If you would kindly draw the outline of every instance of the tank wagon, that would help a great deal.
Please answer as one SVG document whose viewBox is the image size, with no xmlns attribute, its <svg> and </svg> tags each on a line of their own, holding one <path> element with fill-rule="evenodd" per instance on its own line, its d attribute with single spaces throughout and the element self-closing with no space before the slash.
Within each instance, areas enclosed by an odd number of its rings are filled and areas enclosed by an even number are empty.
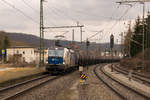
<svg viewBox="0 0 150 100">
<path fill-rule="evenodd" d="M 77 68 L 78 66 L 78 53 L 71 49 L 65 48 L 59 48 L 61 47 L 58 48 L 48 49 L 48 63 L 46 65 L 46 71 L 50 73 L 63 72 L 65 72 L 74 68 Z"/>
</svg>

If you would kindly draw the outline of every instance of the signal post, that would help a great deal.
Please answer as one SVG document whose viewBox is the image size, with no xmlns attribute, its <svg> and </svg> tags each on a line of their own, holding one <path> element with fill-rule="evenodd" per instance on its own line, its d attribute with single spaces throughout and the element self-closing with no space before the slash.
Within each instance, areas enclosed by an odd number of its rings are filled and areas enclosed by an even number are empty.
<svg viewBox="0 0 150 100">
<path fill-rule="evenodd" d="M 111 63 L 111 72 L 113 72 L 113 65 L 112 61 L 113 63 L 112 59 L 113 61 L 113 53 L 114 41 L 114 36 L 115 35 L 111 34 L 110 39 L 110 45 L 111 55 L 111 59 L 112 63 L 111 61 L 112 65 Z"/>
</svg>

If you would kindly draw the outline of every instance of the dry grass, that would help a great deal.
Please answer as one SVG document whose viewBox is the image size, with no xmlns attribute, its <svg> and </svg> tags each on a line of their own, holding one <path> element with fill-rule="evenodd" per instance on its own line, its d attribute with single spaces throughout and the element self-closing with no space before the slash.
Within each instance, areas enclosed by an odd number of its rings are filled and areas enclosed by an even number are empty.
<svg viewBox="0 0 150 100">
<path fill-rule="evenodd" d="M 12 64 L 0 64 L 0 68 L 5 68 L 8 67 L 6 68 L 12 67 Z"/>
<path fill-rule="evenodd" d="M 127 58 L 122 60 L 120 63 L 121 65 L 129 69 L 130 69 L 134 68 L 138 66 L 142 66 L 142 55 L 143 57 L 142 53 L 138 53 L 140 54 L 137 54 L 137 56 L 131 59 Z M 145 52 L 145 61 L 144 72 L 146 72 L 150 73 L 150 49 L 146 49 Z"/>
<path fill-rule="evenodd" d="M 25 67 L 27 68 L 17 68 L 9 70 L 4 71 L 0 71 L 0 83 L 7 82 L 7 81 L 16 79 L 28 76 L 40 73 L 44 72 L 44 68 L 36 69 L 38 68 Z"/>
<path fill-rule="evenodd" d="M 133 59 L 127 58 L 125 59 L 123 59 L 120 63 L 121 65 L 129 69 L 132 69 L 137 67 L 138 65 L 139 67 L 139 63 L 142 61 L 140 59 L 136 58 L 131 58 Z"/>
</svg>

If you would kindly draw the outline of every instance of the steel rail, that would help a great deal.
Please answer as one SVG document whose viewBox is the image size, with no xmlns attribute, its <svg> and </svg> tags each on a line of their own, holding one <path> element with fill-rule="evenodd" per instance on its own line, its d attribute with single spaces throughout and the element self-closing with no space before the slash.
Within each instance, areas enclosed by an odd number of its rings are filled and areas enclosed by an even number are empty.
<svg viewBox="0 0 150 100">
<path fill-rule="evenodd" d="M 17 97 L 22 95 L 36 88 L 45 84 L 49 82 L 57 79 L 61 77 L 62 76 L 57 76 L 53 78 L 51 78 L 45 81 L 33 86 L 29 88 L 27 88 L 14 94 L 10 96 L 6 97 L 3 99 L 1 100 L 12 100 Z"/>
<path fill-rule="evenodd" d="M 33 82 L 44 78 L 48 76 L 49 75 L 44 75 L 40 76 L 40 77 L 29 80 L 19 83 L 13 85 L 7 86 L 9 87 L 2 88 L 0 89 L 0 93 L 6 91 L 17 87 L 20 86 L 27 84 L 31 82 Z"/>
<path fill-rule="evenodd" d="M 106 72 L 104 70 L 104 66 L 99 68 L 101 69 L 100 70 L 103 74 L 104 75 L 114 81 L 122 86 L 127 89 L 133 92 L 147 100 L 150 100 L 150 96 L 148 96 L 130 87 L 124 84 L 118 80 L 115 79 Z M 109 83 L 98 75 L 96 71 L 96 69 L 98 66 L 94 69 L 94 72 L 98 78 L 102 81 L 112 90 L 120 97 L 125 100 L 129 99 L 127 98 L 128 97 L 123 94 L 121 93 L 123 92 L 119 91 L 114 87 L 109 84 L 111 83 Z"/>
<path fill-rule="evenodd" d="M 127 99 L 124 95 L 120 94 L 120 93 L 117 89 L 112 87 L 108 82 L 101 77 L 100 77 L 96 71 L 96 70 L 98 66 L 96 66 L 93 71 L 98 79 L 102 81 L 102 82 L 114 92 L 121 98 L 124 100 L 128 100 Z"/>
<path fill-rule="evenodd" d="M 13 94 L 5 97 L 0 100 L 12 100 L 19 96 L 20 96 L 36 88 L 38 88 L 38 87 L 43 85 L 49 82 L 51 82 L 64 76 L 66 76 L 75 71 L 70 71 L 72 72 L 69 72 L 63 75 L 56 76 L 50 77 L 50 75 L 47 75 L 49 74 L 39 77 L 41 78 L 36 78 L 32 80 L 27 81 L 22 83 L 19 83 L 13 86 L 8 87 L 3 89 L 1 89 L 0 94 L 3 92 L 8 91 L 6 90 L 10 90 L 14 88 L 17 88 L 22 85 L 26 85 L 30 83 L 31 84 L 30 82 L 36 82 L 36 80 L 38 80 L 49 77 L 49 79 L 46 79 L 46 80 L 39 83 L 30 87 L 28 87 L 20 91 L 16 92 Z"/>
<path fill-rule="evenodd" d="M 148 83 L 150 86 L 150 77 L 144 75 L 134 72 L 133 71 L 132 77 L 139 80 L 145 82 L 143 83 Z M 126 70 L 119 67 L 115 65 L 114 70 L 125 75 L 128 75 L 129 72 Z"/>
</svg>

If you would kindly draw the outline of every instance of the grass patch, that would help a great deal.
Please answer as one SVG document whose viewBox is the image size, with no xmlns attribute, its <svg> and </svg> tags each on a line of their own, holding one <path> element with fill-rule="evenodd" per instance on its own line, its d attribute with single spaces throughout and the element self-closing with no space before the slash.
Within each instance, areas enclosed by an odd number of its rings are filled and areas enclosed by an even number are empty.
<svg viewBox="0 0 150 100">
<path fill-rule="evenodd" d="M 0 87 L 4 87 L 10 85 L 20 82 L 30 79 L 36 77 L 41 74 L 45 72 L 44 68 L 39 68 L 41 69 L 35 68 L 29 68 L 31 67 L 27 68 L 28 67 L 24 68 L 17 68 L 5 71 L 0 72 Z"/>
</svg>

